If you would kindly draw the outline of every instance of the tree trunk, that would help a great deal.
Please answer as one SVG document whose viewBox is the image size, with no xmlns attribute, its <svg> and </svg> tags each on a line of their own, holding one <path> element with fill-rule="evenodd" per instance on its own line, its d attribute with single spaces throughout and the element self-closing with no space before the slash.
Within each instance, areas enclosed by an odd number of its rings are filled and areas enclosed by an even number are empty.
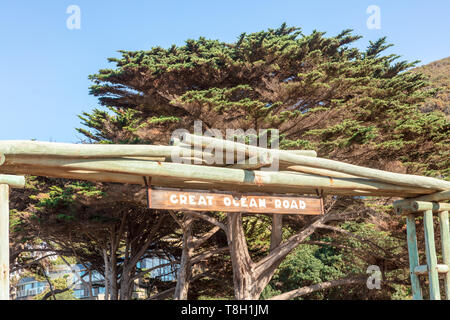
<svg viewBox="0 0 450 320">
<path fill-rule="evenodd" d="M 134 289 L 134 282 L 129 278 L 131 277 L 127 276 L 123 278 L 123 281 L 121 281 L 120 290 L 120 300 L 131 300 Z"/>
<path fill-rule="evenodd" d="M 274 218 L 274 227 L 278 230 L 272 238 L 271 250 L 268 256 L 255 263 L 249 255 L 244 232 L 242 225 L 242 213 L 227 213 L 227 236 L 233 269 L 233 280 L 234 284 L 235 298 L 239 300 L 257 300 L 271 279 L 282 260 L 299 244 L 310 235 L 327 220 L 328 215 L 321 216 L 308 226 L 295 235 L 290 237 L 288 240 L 281 244 L 281 219 Z"/>
<path fill-rule="evenodd" d="M 193 255 L 194 249 L 193 241 L 192 236 L 192 226 L 194 219 L 191 215 L 187 214 L 184 222 L 183 223 L 183 245 L 182 254 L 179 271 L 177 277 L 177 282 L 174 295 L 174 300 L 187 300 L 190 279 L 191 277 L 191 267 L 192 269 L 191 259 Z"/>
<path fill-rule="evenodd" d="M 125 247 L 124 260 L 122 266 L 122 271 L 120 279 L 120 300 L 130 300 L 132 295 L 132 287 L 133 283 L 132 283 L 130 275 L 132 271 L 132 263 L 130 260 L 130 256 L 132 253 L 131 238 L 130 231 L 129 229 L 127 233 L 126 231 L 125 240 L 126 240 Z"/>
<path fill-rule="evenodd" d="M 273 214 L 272 221 L 272 228 L 271 237 L 270 248 L 270 252 L 274 252 L 272 251 L 281 244 L 282 240 L 282 214 Z"/>
<path fill-rule="evenodd" d="M 110 268 L 109 261 L 106 249 L 103 249 L 103 253 L 105 270 L 104 274 L 105 288 L 105 300 L 110 300 Z"/>
<path fill-rule="evenodd" d="M 118 300 L 118 294 L 117 275 L 118 275 L 117 268 L 117 259 L 114 251 L 114 253 L 110 252 L 110 271 L 111 269 L 110 276 L 110 299 L 113 300 Z"/>
<path fill-rule="evenodd" d="M 132 276 L 135 272 L 135 265 L 129 263 L 131 262 L 129 260 L 128 263 L 124 264 L 122 268 L 122 273 L 120 281 L 120 300 L 131 300 L 134 289 L 135 284 L 133 280 Z"/>
<path fill-rule="evenodd" d="M 228 229 L 227 235 L 233 270 L 233 277 L 235 298 L 239 300 L 251 300 L 258 299 L 260 293 L 255 291 L 255 285 L 257 279 L 253 269 L 253 263 L 249 255 L 244 233 L 242 226 L 242 213 L 227 213 Z"/>
<path fill-rule="evenodd" d="M 92 271 L 89 269 L 88 273 L 89 275 L 88 287 L 89 291 L 89 300 L 93 300 L 94 299 L 93 295 L 92 278 Z"/>
<path fill-rule="evenodd" d="M 267 256 L 254 263 L 249 255 L 244 232 L 242 225 L 242 213 L 227 213 L 227 225 L 223 224 L 209 215 L 193 211 L 192 210 L 191 214 L 213 224 L 218 228 L 222 229 L 226 234 L 232 263 L 235 298 L 239 300 L 259 299 L 262 292 L 271 279 L 276 270 L 285 257 L 317 229 L 326 226 L 323 224 L 329 220 L 332 216 L 328 210 L 326 214 L 316 217 L 311 223 L 282 243 L 281 242 L 281 219 L 275 217 L 274 225 L 274 229 L 277 234 L 272 237 L 271 251 Z"/>
</svg>

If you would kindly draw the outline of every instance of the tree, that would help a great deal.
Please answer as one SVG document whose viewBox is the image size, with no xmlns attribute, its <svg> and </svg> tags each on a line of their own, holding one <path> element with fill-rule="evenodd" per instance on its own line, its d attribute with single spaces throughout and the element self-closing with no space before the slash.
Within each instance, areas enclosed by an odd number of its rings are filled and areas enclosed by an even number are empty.
<svg viewBox="0 0 450 320">
<path fill-rule="evenodd" d="M 60 300 L 76 300 L 73 289 L 72 289 L 67 282 L 67 278 L 59 278 L 51 280 L 48 280 L 51 285 L 51 290 L 50 287 L 34 297 L 34 300 L 45 300 L 49 299 Z"/>
<path fill-rule="evenodd" d="M 147 51 L 120 51 L 123 57 L 108 59 L 116 64 L 116 69 L 103 69 L 90 77 L 93 82 L 90 93 L 99 98 L 100 104 L 111 108 L 117 116 L 112 117 L 104 111 L 96 110 L 81 117 L 86 125 L 93 130 L 77 129 L 93 141 L 111 140 L 117 142 L 139 142 L 168 143 L 172 131 L 177 128 L 191 129 L 195 120 L 201 120 L 205 127 L 223 130 L 227 128 L 279 128 L 282 136 L 281 146 L 285 148 L 313 148 L 322 156 L 380 167 L 392 166 L 397 170 L 417 171 L 418 164 L 429 163 L 425 168 L 422 164 L 420 169 L 439 175 L 444 167 L 430 151 L 438 149 L 449 150 L 442 144 L 448 141 L 448 124 L 443 117 L 433 113 L 425 114 L 419 112 L 416 105 L 434 93 L 429 90 L 419 90 L 427 85 L 424 75 L 406 71 L 417 62 L 396 62 L 398 55 L 382 55 L 383 51 L 391 46 L 385 43 L 385 37 L 370 44 L 365 52 L 349 46 L 361 37 L 350 34 L 352 30 L 345 30 L 335 37 L 325 37 L 325 33 L 316 31 L 309 35 L 303 35 L 300 29 L 283 24 L 280 28 L 249 34 L 242 34 L 235 43 L 227 43 L 203 38 L 187 40 L 184 46 L 165 49 L 157 47 Z M 403 161 L 406 168 L 396 168 L 397 159 Z"/>
<path fill-rule="evenodd" d="M 345 30 L 335 37 L 325 37 L 325 33 L 314 31 L 309 35 L 302 34 L 300 29 L 283 25 L 279 28 L 240 36 L 236 42 L 228 43 L 202 38 L 186 41 L 185 46 L 173 46 L 167 49 L 156 47 L 146 51 L 120 51 L 122 58 L 109 58 L 116 65 L 116 69 L 104 69 L 90 77 L 94 83 L 90 93 L 98 97 L 100 104 L 108 107 L 114 115 L 95 109 L 91 114 L 85 113 L 80 117 L 91 130 L 77 129 L 93 142 L 102 142 L 106 138 L 117 143 L 168 143 L 172 131 L 177 128 L 192 130 L 194 120 L 201 120 L 206 129 L 243 129 L 278 128 L 282 136 L 281 148 L 311 148 L 317 150 L 320 156 L 401 172 L 423 172 L 434 175 L 444 175 L 446 167 L 443 155 L 448 154 L 448 122 L 436 113 L 423 114 L 415 106 L 431 95 L 432 91 L 422 90 L 427 84 L 423 75 L 406 71 L 416 63 L 396 62 L 398 55 L 381 55 L 389 47 L 383 38 L 370 44 L 365 52 L 350 46 L 361 37 L 350 34 L 352 30 Z M 228 214 L 225 224 L 216 220 L 212 222 L 226 232 L 233 263 L 236 298 L 257 298 L 285 256 L 315 231 L 315 227 L 325 222 L 306 222 L 302 231 L 283 244 L 272 246 L 272 253 L 255 263 L 248 254 L 241 214 Z M 441 150 L 437 156 L 432 150 Z"/>
<path fill-rule="evenodd" d="M 167 216 L 154 211 L 151 215 L 143 204 L 145 201 L 143 196 L 135 197 L 136 188 L 126 186 L 94 184 L 84 182 L 45 178 L 32 181 L 27 192 L 33 190 L 30 199 L 25 199 L 17 213 L 19 217 L 13 220 L 14 226 L 11 236 L 17 240 L 21 239 L 30 245 L 33 240 L 45 244 L 36 249 L 36 246 L 19 248 L 15 254 L 15 261 L 24 260 L 18 267 L 23 267 L 28 264 L 33 265 L 36 259 L 24 259 L 29 251 L 37 251 L 73 257 L 89 270 L 95 270 L 105 277 L 106 299 L 131 299 L 135 281 L 149 272 L 138 267 L 138 261 L 148 257 L 171 255 L 160 239 L 173 233 L 173 226 Z"/>
</svg>

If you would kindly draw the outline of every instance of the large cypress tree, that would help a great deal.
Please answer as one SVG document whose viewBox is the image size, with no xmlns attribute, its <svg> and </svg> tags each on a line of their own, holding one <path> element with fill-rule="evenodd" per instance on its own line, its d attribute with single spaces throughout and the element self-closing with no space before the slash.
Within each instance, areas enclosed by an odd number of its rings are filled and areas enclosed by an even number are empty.
<svg viewBox="0 0 450 320">
<path fill-rule="evenodd" d="M 384 38 L 371 42 L 364 52 L 355 48 L 354 43 L 359 37 L 346 30 L 333 37 L 327 37 L 324 32 L 315 31 L 305 36 L 300 29 L 283 25 L 279 28 L 239 36 L 235 43 L 227 43 L 203 38 L 187 40 L 185 45 L 167 48 L 156 47 L 146 51 L 120 51 L 122 57 L 109 59 L 116 67 L 102 70 L 89 77 L 94 82 L 90 91 L 109 112 L 96 109 L 80 116 L 87 129 L 76 129 L 94 143 L 168 143 L 173 130 L 180 128 L 192 130 L 194 121 L 201 120 L 205 129 L 215 128 L 225 133 L 225 129 L 278 128 L 281 135 L 280 147 L 287 149 L 315 149 L 319 156 L 392 171 L 424 174 L 447 177 L 449 160 L 449 122 L 439 113 L 422 113 L 417 106 L 435 94 L 435 90 L 426 90 L 428 84 L 425 75 L 408 70 L 418 62 L 398 61 L 399 55 L 382 53 L 389 47 Z M 235 293 L 238 298 L 257 298 L 286 254 L 307 237 L 296 237 L 289 246 L 285 241 L 285 253 L 258 275 L 252 274 L 235 275 Z M 240 217 L 229 215 L 228 227 L 243 235 Z M 256 266 L 248 255 L 244 253 L 240 263 Z M 312 221 L 307 219 L 299 230 L 307 228 Z M 246 245 L 234 250 L 247 252 Z"/>
<path fill-rule="evenodd" d="M 370 43 L 366 51 L 360 51 L 351 45 L 361 37 L 350 34 L 352 30 L 345 30 L 335 37 L 326 37 L 324 32 L 313 31 L 310 35 L 303 35 L 299 28 L 287 27 L 284 23 L 279 29 L 240 35 L 234 44 L 201 38 L 187 41 L 184 46 L 173 46 L 167 49 L 156 47 L 146 51 L 120 51 L 122 57 L 108 59 L 115 64 L 115 68 L 102 70 L 90 77 L 93 82 L 90 93 L 99 98 L 100 104 L 111 109 L 116 116 L 97 110 L 81 115 L 85 125 L 95 130 L 77 129 L 91 140 L 130 143 L 167 143 L 172 131 L 177 128 L 192 129 L 194 120 L 201 120 L 206 128 L 224 129 L 229 128 L 278 128 L 282 135 L 282 148 L 311 148 L 317 150 L 319 155 L 382 168 L 389 162 L 400 160 L 409 172 L 417 172 L 419 167 L 437 175 L 445 173 L 438 171 L 447 167 L 442 161 L 448 139 L 448 121 L 433 113 L 425 114 L 418 112 L 416 105 L 435 92 L 421 89 L 428 85 L 423 74 L 407 71 L 417 62 L 398 61 L 399 55 L 382 55 L 383 51 L 389 47 L 384 38 Z"/>
</svg>

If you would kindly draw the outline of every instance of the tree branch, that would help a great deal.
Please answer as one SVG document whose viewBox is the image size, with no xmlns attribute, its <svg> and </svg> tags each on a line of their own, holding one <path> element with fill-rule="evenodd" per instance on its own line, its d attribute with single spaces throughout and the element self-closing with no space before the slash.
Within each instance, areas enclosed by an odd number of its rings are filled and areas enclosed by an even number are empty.
<svg viewBox="0 0 450 320">
<path fill-rule="evenodd" d="M 218 227 L 220 226 L 215 226 L 209 231 L 205 233 L 199 237 L 196 237 L 192 242 L 192 246 L 193 244 L 194 248 L 198 248 L 200 246 L 209 239 L 222 228 Z"/>
<path fill-rule="evenodd" d="M 218 249 L 206 252 L 207 253 L 200 254 L 196 256 L 191 259 L 191 264 L 195 264 L 212 256 L 218 253 L 226 251 L 230 248 L 226 247 L 221 247 L 223 248 L 218 248 Z"/>
<path fill-rule="evenodd" d="M 218 221 L 212 217 L 206 214 L 200 212 L 192 211 L 186 211 L 186 212 L 198 217 L 217 226 L 227 232 L 227 230 L 226 226 L 222 223 Z"/>
<path fill-rule="evenodd" d="M 346 285 L 359 284 L 365 283 L 366 279 L 362 276 L 357 276 L 359 277 L 354 277 L 350 278 L 334 280 L 308 286 L 302 287 L 270 298 L 267 300 L 286 300 L 312 293 L 313 292 L 322 290 L 338 286 Z"/>
<path fill-rule="evenodd" d="M 268 256 L 255 263 L 255 269 L 258 274 L 263 274 L 263 271 L 268 269 L 276 265 L 299 244 L 315 231 L 319 226 L 322 226 L 325 221 L 327 221 L 329 213 L 317 218 L 314 222 L 309 225 L 305 227 L 299 232 L 291 237 L 286 241 L 275 248 L 270 252 Z"/>
</svg>

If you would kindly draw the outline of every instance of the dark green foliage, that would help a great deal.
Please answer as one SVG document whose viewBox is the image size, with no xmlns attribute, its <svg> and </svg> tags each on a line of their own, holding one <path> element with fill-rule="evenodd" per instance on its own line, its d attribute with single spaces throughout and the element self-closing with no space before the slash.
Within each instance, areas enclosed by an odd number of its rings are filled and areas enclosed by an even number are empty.
<svg viewBox="0 0 450 320">
<path fill-rule="evenodd" d="M 235 43 L 227 43 L 203 38 L 187 40 L 184 46 L 173 46 L 167 49 L 156 47 L 146 51 L 120 51 L 122 58 L 110 58 L 116 68 L 101 70 L 89 78 L 94 82 L 90 93 L 99 98 L 100 103 L 113 111 L 113 116 L 96 109 L 92 114 L 84 113 L 82 120 L 91 130 L 77 129 L 91 140 L 99 142 L 134 143 L 167 143 L 173 129 L 180 128 L 191 130 L 194 120 L 201 120 L 205 129 L 216 128 L 220 130 L 240 128 L 244 129 L 279 128 L 282 139 L 280 145 L 284 148 L 311 148 L 317 150 L 319 155 L 396 171 L 405 171 L 447 177 L 449 144 L 449 124 L 445 117 L 436 113 L 422 114 L 416 106 L 434 94 L 434 90 L 423 90 L 428 84 L 423 74 L 407 71 L 417 62 L 398 61 L 399 55 L 383 55 L 384 50 L 390 47 L 385 38 L 370 43 L 366 51 L 361 51 L 351 46 L 359 37 L 346 30 L 334 37 L 326 37 L 324 32 L 315 31 L 306 36 L 297 28 L 283 25 L 279 28 L 240 36 Z M 389 162 L 403 161 L 403 166 L 388 167 Z"/>
<path fill-rule="evenodd" d="M 274 277 L 263 293 L 262 298 L 268 298 L 278 294 L 314 284 L 344 278 L 353 275 L 365 275 L 368 266 L 373 265 L 380 267 L 382 274 L 382 290 L 369 290 L 365 284 L 352 286 L 330 288 L 324 291 L 319 291 L 297 299 L 360 299 L 364 298 L 377 299 L 387 299 L 395 296 L 396 299 L 406 299 L 409 294 L 409 274 L 406 268 L 405 261 L 402 261 L 405 248 L 405 240 L 396 238 L 390 231 L 382 231 L 376 226 L 369 223 L 350 221 L 339 225 L 343 230 L 351 232 L 355 237 L 350 236 L 346 234 L 314 236 L 308 242 L 313 244 L 302 244 L 283 261 Z"/>
<path fill-rule="evenodd" d="M 49 193 L 41 193 L 38 195 L 34 195 L 30 196 L 30 199 L 37 200 L 35 206 L 37 210 L 52 210 L 53 212 L 58 211 L 56 214 L 56 218 L 60 220 L 75 220 L 74 214 L 76 210 L 70 206 L 75 202 L 77 194 L 88 198 L 89 197 L 99 198 L 105 194 L 96 188 L 95 186 L 87 182 L 74 182 L 61 186 L 49 186 Z"/>
<path fill-rule="evenodd" d="M 300 245 L 297 249 L 284 260 L 280 266 L 279 270 L 273 278 L 271 282 L 265 289 L 261 298 L 265 299 L 287 291 L 293 290 L 300 287 L 331 280 L 338 279 L 345 276 L 344 270 L 346 269 L 343 259 L 343 254 L 331 247 L 324 246 Z M 324 298 L 323 292 L 314 293 L 312 298 Z"/>
</svg>

